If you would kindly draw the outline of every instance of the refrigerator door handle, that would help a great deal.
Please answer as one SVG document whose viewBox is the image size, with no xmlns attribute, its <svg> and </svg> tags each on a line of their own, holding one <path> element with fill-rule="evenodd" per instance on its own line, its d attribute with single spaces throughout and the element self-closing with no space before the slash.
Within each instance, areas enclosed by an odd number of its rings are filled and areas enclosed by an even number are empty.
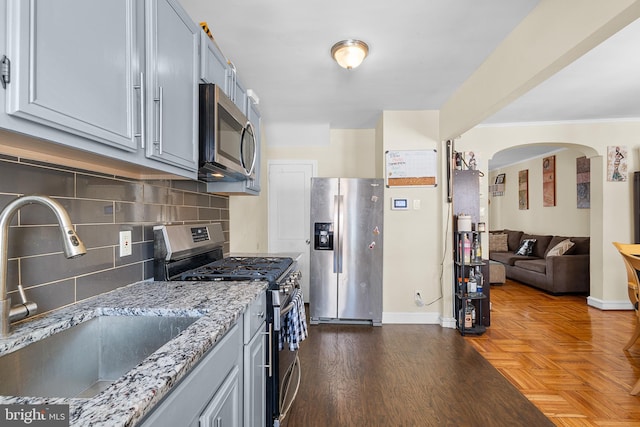
<svg viewBox="0 0 640 427">
<path fill-rule="evenodd" d="M 338 208 L 338 252 L 338 266 L 337 271 L 340 275 L 343 273 L 342 269 L 343 263 L 343 241 L 344 219 L 344 196 L 340 195 L 342 196 L 338 196 L 339 201 Z"/>
<path fill-rule="evenodd" d="M 333 273 L 338 273 L 339 256 L 340 244 L 338 228 L 339 214 L 339 195 L 334 195 L 333 223 L 334 231 L 334 236 L 333 259 Z M 335 239 L 337 233 L 338 239 Z"/>
</svg>

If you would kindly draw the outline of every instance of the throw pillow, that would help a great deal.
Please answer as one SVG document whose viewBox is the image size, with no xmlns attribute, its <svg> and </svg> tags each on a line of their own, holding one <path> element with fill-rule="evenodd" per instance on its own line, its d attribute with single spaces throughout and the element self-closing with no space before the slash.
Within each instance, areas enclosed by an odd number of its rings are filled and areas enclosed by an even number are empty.
<svg viewBox="0 0 640 427">
<path fill-rule="evenodd" d="M 503 233 L 490 233 L 489 236 L 489 252 L 508 252 L 508 235 Z"/>
<path fill-rule="evenodd" d="M 516 252 L 516 255 L 529 256 L 533 253 L 533 249 L 536 242 L 536 239 L 526 239 L 521 242 L 519 247 Z"/>
<path fill-rule="evenodd" d="M 556 245 L 551 249 L 548 252 L 546 256 L 559 256 L 565 254 L 568 250 L 574 246 L 574 243 L 569 239 L 565 239 Z"/>
</svg>

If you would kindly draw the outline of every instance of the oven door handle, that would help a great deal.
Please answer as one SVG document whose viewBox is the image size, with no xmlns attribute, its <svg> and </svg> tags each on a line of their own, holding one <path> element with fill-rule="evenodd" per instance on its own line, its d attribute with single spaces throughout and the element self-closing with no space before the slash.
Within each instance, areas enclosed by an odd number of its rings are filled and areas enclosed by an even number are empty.
<svg viewBox="0 0 640 427">
<path fill-rule="evenodd" d="M 282 317 L 284 316 L 291 311 L 294 307 L 295 303 L 293 302 L 291 302 L 288 306 L 281 310 L 280 316 Z"/>
<path fill-rule="evenodd" d="M 291 302 L 284 308 L 280 310 L 280 317 L 283 317 L 293 309 L 296 303 L 295 301 L 298 296 L 300 289 L 299 287 L 296 287 L 292 295 Z"/>
</svg>

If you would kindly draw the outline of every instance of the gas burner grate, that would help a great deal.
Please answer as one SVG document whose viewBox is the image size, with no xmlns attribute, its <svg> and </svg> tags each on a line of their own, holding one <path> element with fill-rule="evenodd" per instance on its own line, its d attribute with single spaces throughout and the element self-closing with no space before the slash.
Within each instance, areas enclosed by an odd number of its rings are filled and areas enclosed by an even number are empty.
<svg viewBox="0 0 640 427">
<path fill-rule="evenodd" d="M 181 280 L 198 281 L 216 281 L 225 280 L 248 281 L 267 281 L 272 284 L 276 282 L 289 268 L 294 261 L 290 258 L 260 257 L 228 257 L 189 271 L 182 274 Z"/>
</svg>

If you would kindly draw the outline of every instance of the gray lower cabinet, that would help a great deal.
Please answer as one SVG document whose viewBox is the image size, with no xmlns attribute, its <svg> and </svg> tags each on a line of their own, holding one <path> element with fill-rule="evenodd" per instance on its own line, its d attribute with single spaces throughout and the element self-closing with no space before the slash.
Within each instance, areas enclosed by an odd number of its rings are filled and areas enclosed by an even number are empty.
<svg viewBox="0 0 640 427">
<path fill-rule="evenodd" d="M 243 425 L 241 421 L 242 413 L 238 410 L 241 406 L 240 401 L 241 397 L 240 392 L 240 377 L 241 373 L 236 365 L 215 396 L 207 406 L 200 417 L 199 422 L 199 427 L 216 427 L 239 426 Z"/>
<path fill-rule="evenodd" d="M 142 427 L 173 427 L 178 426 L 221 427 L 225 426 L 264 427 L 266 423 L 266 335 L 265 331 L 266 309 L 266 292 L 263 292 L 247 309 L 241 318 L 203 358 L 183 380 L 178 383 L 173 389 L 141 423 Z"/>
<path fill-rule="evenodd" d="M 243 320 L 240 319 L 215 346 L 205 355 L 203 359 L 158 405 L 139 425 L 146 427 L 205 426 L 242 426 L 242 402 L 243 390 L 242 371 L 243 365 Z"/>
<path fill-rule="evenodd" d="M 95 0 L 0 0 L 0 21 L 7 24 L 0 39 L 0 59 L 5 53 L 10 62 L 10 80 L 0 97 L 7 114 L 0 116 L 0 127 L 26 134 L 89 152 L 195 179 L 197 171 L 197 117 L 200 29 L 189 17 L 176 0 L 126 0 L 115 2 Z"/>
<path fill-rule="evenodd" d="M 266 294 L 263 295 L 253 303 L 245 313 L 244 318 L 244 403 L 243 427 L 264 427 L 266 423 L 266 371 L 265 367 L 266 353 L 266 333 L 265 328 Z"/>
</svg>

